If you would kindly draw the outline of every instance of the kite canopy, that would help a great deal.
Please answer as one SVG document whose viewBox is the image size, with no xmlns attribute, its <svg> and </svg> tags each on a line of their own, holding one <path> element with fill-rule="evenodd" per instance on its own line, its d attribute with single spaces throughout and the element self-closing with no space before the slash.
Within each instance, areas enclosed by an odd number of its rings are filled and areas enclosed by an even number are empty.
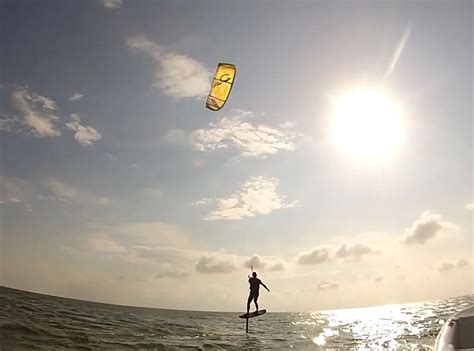
<svg viewBox="0 0 474 351">
<path fill-rule="evenodd" d="M 223 63 L 219 63 L 214 77 L 212 86 L 206 102 L 206 107 L 211 110 L 216 111 L 220 110 L 224 106 L 229 96 L 234 82 L 236 71 L 235 65 L 231 64 Z"/>
</svg>

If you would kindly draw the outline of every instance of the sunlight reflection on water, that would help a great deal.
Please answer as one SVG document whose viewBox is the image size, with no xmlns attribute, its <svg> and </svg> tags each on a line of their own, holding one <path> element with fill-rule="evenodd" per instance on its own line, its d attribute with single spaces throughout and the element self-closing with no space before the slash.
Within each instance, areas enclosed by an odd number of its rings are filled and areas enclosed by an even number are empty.
<svg viewBox="0 0 474 351">
<path fill-rule="evenodd" d="M 467 301 L 453 303 L 453 301 L 436 301 L 416 304 L 391 305 L 363 308 L 346 309 L 295 314 L 295 317 L 291 324 L 301 333 L 304 338 L 310 340 L 317 349 L 377 350 L 381 349 L 400 350 L 431 350 L 438 331 L 446 318 L 456 311 L 464 308 L 473 302 Z"/>
</svg>

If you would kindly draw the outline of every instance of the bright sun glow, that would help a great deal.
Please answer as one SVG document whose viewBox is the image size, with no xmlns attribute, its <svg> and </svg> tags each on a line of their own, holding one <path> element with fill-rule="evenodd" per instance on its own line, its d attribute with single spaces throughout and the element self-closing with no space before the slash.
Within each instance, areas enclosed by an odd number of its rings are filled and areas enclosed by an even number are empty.
<svg viewBox="0 0 474 351">
<path fill-rule="evenodd" d="M 387 159 L 394 155 L 399 148 L 403 140 L 403 135 L 401 115 L 398 106 L 385 95 L 374 90 L 360 90 L 347 93 L 340 96 L 335 100 L 335 109 L 332 124 L 332 131 L 333 141 L 343 150 L 357 158 L 370 159 Z"/>
</svg>

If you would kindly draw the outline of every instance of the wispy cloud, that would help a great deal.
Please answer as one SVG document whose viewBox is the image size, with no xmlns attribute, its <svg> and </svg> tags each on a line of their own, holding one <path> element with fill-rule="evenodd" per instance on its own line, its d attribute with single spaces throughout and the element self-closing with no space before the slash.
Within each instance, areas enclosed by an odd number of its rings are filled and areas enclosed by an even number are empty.
<svg viewBox="0 0 474 351">
<path fill-rule="evenodd" d="M 120 245 L 114 241 L 102 238 L 98 238 L 94 237 L 90 239 L 89 244 L 92 249 L 99 252 L 108 253 L 121 253 L 126 251 L 126 248 L 124 246 Z"/>
<path fill-rule="evenodd" d="M 189 238 L 189 233 L 178 225 L 161 222 L 134 222 L 132 223 L 122 224 L 118 227 L 107 227 L 100 230 L 115 233 L 116 237 L 118 235 L 129 238 L 138 245 L 149 251 L 157 247 L 184 248 L 190 248 L 193 246 L 191 241 Z M 158 255 L 163 255 L 163 253 L 157 252 Z M 148 250 L 144 248 L 148 246 Z"/>
<path fill-rule="evenodd" d="M 117 161 L 118 159 L 119 158 L 111 153 L 106 153 L 104 154 L 107 159 L 113 161 Z"/>
<path fill-rule="evenodd" d="M 384 278 L 383 276 L 379 276 L 379 277 L 374 278 L 374 283 L 376 283 L 376 284 L 381 282 L 385 279 Z"/>
<path fill-rule="evenodd" d="M 389 66 L 385 74 L 385 78 L 389 77 L 393 72 L 396 66 L 405 46 L 411 34 L 411 28 L 409 25 L 405 30 L 398 44 L 391 61 Z"/>
<path fill-rule="evenodd" d="M 123 0 L 100 0 L 100 2 L 105 8 L 114 9 L 121 8 L 123 5 Z"/>
<path fill-rule="evenodd" d="M 211 74 L 202 64 L 190 57 L 184 55 L 166 51 L 165 49 L 143 36 L 126 37 L 126 45 L 132 52 L 146 54 L 152 59 L 155 65 L 153 76 L 154 86 L 160 89 L 167 95 L 177 98 L 199 98 L 205 96 L 209 92 Z"/>
<path fill-rule="evenodd" d="M 97 196 L 91 192 L 79 188 L 72 185 L 59 180 L 55 178 L 48 178 L 42 181 L 45 188 L 48 189 L 48 194 L 44 195 L 43 193 L 39 198 L 45 200 L 52 200 L 61 202 L 72 203 L 85 203 L 99 205 L 106 205 L 110 203 L 110 199 L 106 197 Z"/>
<path fill-rule="evenodd" d="M 465 207 L 465 209 L 470 210 L 474 210 L 474 202 L 470 203 L 468 203 Z"/>
<path fill-rule="evenodd" d="M 35 189 L 34 185 L 27 181 L 18 178 L 12 177 L 8 177 L 0 174 L 0 204 L 7 205 L 15 205 L 22 204 L 30 213 L 31 209 L 28 203 L 34 197 Z"/>
<path fill-rule="evenodd" d="M 71 102 L 81 100 L 83 96 L 85 95 L 78 92 L 77 92 L 68 99 L 71 101 Z"/>
<path fill-rule="evenodd" d="M 82 125 L 80 117 L 76 114 L 72 114 L 70 117 L 70 121 L 66 123 L 66 127 L 71 130 L 76 132 L 74 136 L 75 140 L 82 146 L 90 146 L 102 138 L 101 134 L 97 130 L 92 127 Z"/>
<path fill-rule="evenodd" d="M 207 129 L 198 129 L 191 134 L 191 138 L 194 149 L 202 152 L 206 152 L 232 148 L 236 150 L 240 156 L 245 157 L 263 158 L 269 155 L 275 154 L 282 150 L 294 150 L 296 147 L 294 141 L 296 134 L 287 128 L 281 128 L 277 129 L 261 124 L 253 124 L 244 120 L 252 115 L 250 112 L 244 112 L 240 111 L 237 115 L 224 117 L 216 123 L 211 123 Z"/>
<path fill-rule="evenodd" d="M 298 205 L 297 201 L 289 203 L 285 203 L 285 196 L 278 193 L 277 189 L 279 182 L 278 178 L 270 177 L 259 177 L 250 177 L 242 186 L 241 190 L 234 193 L 227 198 L 217 198 L 211 201 L 217 203 L 217 207 L 202 219 L 213 221 L 218 220 L 239 220 L 245 217 L 252 217 L 256 215 L 267 215 L 278 209 L 294 207 Z"/>
<path fill-rule="evenodd" d="M 165 133 L 164 137 L 164 141 L 169 144 L 174 145 L 185 145 L 189 144 L 190 140 L 190 136 L 189 133 L 181 129 L 175 128 L 171 129 L 170 129 Z"/>
<path fill-rule="evenodd" d="M 18 112 L 20 112 L 23 118 L 23 123 L 27 126 L 34 135 L 41 137 L 53 137 L 61 135 L 61 133 L 56 124 L 57 124 L 58 117 L 50 112 L 57 109 L 57 104 L 49 98 L 41 96 L 24 89 L 16 90 L 12 93 L 11 97 L 13 105 Z"/>
<path fill-rule="evenodd" d="M 402 242 L 406 245 L 417 245 L 424 244 L 428 241 L 433 239 L 443 228 L 455 228 L 456 226 L 452 223 L 443 220 L 441 214 L 433 214 L 428 211 L 423 212 L 420 217 L 420 218 L 415 221 L 410 228 L 406 229 L 402 239 Z"/>
<path fill-rule="evenodd" d="M 159 279 L 170 278 L 175 279 L 179 279 L 186 278 L 190 274 L 187 272 L 177 270 L 170 268 L 172 269 L 166 269 L 159 272 L 155 275 L 155 278 Z"/>
<path fill-rule="evenodd" d="M 15 197 L 10 197 L 6 198 L 0 199 L 0 204 L 14 204 L 21 203 L 21 201 Z"/>
<path fill-rule="evenodd" d="M 20 129 L 24 126 L 24 122 L 21 120 L 16 116 L 10 114 L 4 113 L 0 115 L 0 131 L 11 132 L 13 133 Z"/>
<path fill-rule="evenodd" d="M 322 281 L 317 285 L 316 289 L 320 291 L 334 290 L 338 289 L 339 285 L 340 284 L 330 281 Z"/>
<path fill-rule="evenodd" d="M 5 91 L 10 94 L 11 108 L 11 112 L 0 114 L 0 130 L 13 133 L 24 133 L 31 134 L 38 137 L 57 137 L 61 135 L 64 130 L 71 130 L 75 132 L 74 137 L 82 146 L 90 146 L 102 138 L 101 134 L 94 127 L 83 125 L 78 114 L 71 114 L 68 119 L 60 116 L 58 104 L 52 99 L 30 91 L 27 87 L 19 87 L 14 85 L 12 86 L 4 87 Z"/>
</svg>

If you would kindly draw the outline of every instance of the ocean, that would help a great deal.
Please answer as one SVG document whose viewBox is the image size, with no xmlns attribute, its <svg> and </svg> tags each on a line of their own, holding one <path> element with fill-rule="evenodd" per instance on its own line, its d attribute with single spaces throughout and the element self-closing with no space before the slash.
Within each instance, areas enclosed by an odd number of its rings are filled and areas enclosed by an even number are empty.
<svg viewBox="0 0 474 351">
<path fill-rule="evenodd" d="M 96 303 L 37 294 L 8 288 L 0 287 L 0 350 L 69 349 L 140 349 L 163 350 L 198 350 L 221 349 L 230 350 L 287 349 L 304 350 L 431 350 L 442 324 L 452 314 L 474 304 L 474 295 L 455 297 L 444 300 L 401 305 L 393 305 L 353 309 L 296 313 L 269 313 L 250 320 L 249 334 L 245 334 L 245 320 L 237 317 L 239 313 L 203 312 L 142 308 Z"/>
</svg>

